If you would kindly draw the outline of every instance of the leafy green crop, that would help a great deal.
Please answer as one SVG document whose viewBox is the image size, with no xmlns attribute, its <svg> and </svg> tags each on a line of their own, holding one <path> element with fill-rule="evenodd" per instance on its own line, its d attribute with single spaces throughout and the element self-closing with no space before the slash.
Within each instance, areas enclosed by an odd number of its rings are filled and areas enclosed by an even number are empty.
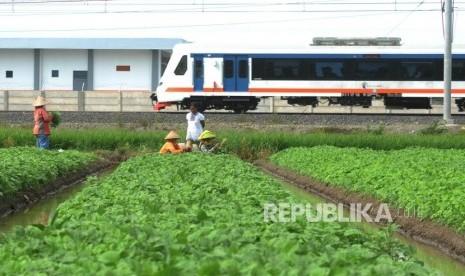
<svg viewBox="0 0 465 276">
<path fill-rule="evenodd" d="M 51 112 L 52 114 L 52 122 L 51 126 L 54 128 L 57 128 L 61 123 L 61 113 L 59 112 L 53 111 L 55 112 Z"/>
<path fill-rule="evenodd" d="M 84 166 L 97 158 L 94 154 L 88 153 L 83 153 L 75 151 L 66 151 L 62 152 L 54 151 L 41 150 L 33 148 L 21 147 L 16 148 L 0 149 L 0 200 L 22 190 L 27 189 L 34 188 L 51 182 L 57 178 Z"/>
<path fill-rule="evenodd" d="M 414 215 L 423 218 L 429 218 L 446 225 L 451 226 L 461 231 L 465 231 L 465 184 L 465 150 L 451 149 L 447 150 L 437 149 L 413 148 L 391 151 L 379 151 L 367 149 L 347 148 L 340 148 L 328 146 L 309 148 L 291 148 L 273 155 L 270 159 L 275 163 L 320 180 L 331 185 L 340 186 L 349 190 L 373 196 L 378 199 L 393 204 L 406 210 L 408 215 Z"/>
<path fill-rule="evenodd" d="M 411 249 L 401 245 L 385 232 L 367 233 L 348 224 L 334 223 L 308 223 L 301 220 L 294 223 L 265 223 L 263 217 L 263 204 L 270 202 L 297 202 L 297 199 L 284 190 L 276 180 L 259 172 L 253 167 L 230 155 L 218 155 L 214 156 L 197 154 L 166 156 L 152 154 L 131 159 L 123 164 L 110 176 L 87 187 L 74 198 L 60 206 L 58 212 L 48 226 L 31 226 L 17 229 L 0 239 L 0 269 L 6 274 L 19 274 L 91 275 L 240 275 L 423 275 L 433 273 L 411 258 Z"/>
</svg>

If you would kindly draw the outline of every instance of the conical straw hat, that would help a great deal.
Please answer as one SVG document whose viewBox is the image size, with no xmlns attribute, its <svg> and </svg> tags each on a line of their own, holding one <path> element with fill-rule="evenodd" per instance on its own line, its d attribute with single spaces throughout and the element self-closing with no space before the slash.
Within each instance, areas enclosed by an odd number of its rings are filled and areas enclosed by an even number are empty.
<svg viewBox="0 0 465 276">
<path fill-rule="evenodd" d="M 208 130 L 206 130 L 200 135 L 199 140 L 201 140 L 215 138 L 216 138 L 216 135 L 212 132 Z"/>
<path fill-rule="evenodd" d="M 165 140 L 174 139 L 180 139 L 180 136 L 174 131 L 170 131 L 165 138 Z"/>
<path fill-rule="evenodd" d="M 39 96 L 34 100 L 32 105 L 35 107 L 39 106 L 43 106 L 47 104 L 47 102 L 45 98 L 41 96 Z"/>
</svg>

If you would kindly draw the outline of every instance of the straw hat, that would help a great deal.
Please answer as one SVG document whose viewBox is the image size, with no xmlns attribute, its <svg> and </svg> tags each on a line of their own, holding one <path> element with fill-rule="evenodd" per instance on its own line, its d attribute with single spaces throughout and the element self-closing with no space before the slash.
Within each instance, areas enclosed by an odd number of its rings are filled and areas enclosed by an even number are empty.
<svg viewBox="0 0 465 276">
<path fill-rule="evenodd" d="M 176 139 L 180 139 L 180 136 L 174 131 L 170 131 L 165 138 L 165 140 Z"/>
<path fill-rule="evenodd" d="M 212 131 L 206 130 L 199 136 L 199 140 L 209 139 L 216 138 L 216 136 Z"/>
<path fill-rule="evenodd" d="M 41 96 L 38 96 L 33 102 L 33 104 L 32 104 L 34 107 L 43 106 L 47 104 L 47 102 L 45 98 Z"/>
</svg>

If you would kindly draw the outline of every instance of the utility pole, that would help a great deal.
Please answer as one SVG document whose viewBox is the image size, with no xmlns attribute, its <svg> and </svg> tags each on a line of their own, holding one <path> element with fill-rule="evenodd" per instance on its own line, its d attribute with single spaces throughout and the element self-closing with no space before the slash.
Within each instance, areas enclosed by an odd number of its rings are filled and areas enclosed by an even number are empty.
<svg viewBox="0 0 465 276">
<path fill-rule="evenodd" d="M 445 0 L 444 12 L 445 14 L 445 33 L 444 31 L 445 37 L 444 62 L 444 89 L 443 112 L 443 118 L 446 124 L 454 124 L 453 120 L 451 116 L 451 97 L 452 65 L 452 52 L 453 30 L 453 21 L 452 23 L 453 9 L 452 0 Z"/>
</svg>

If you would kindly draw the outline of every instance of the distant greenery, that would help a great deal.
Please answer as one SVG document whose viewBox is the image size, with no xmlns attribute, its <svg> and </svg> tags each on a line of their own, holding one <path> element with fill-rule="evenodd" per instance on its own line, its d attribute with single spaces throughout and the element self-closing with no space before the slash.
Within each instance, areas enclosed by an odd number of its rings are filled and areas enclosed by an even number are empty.
<svg viewBox="0 0 465 276">
<path fill-rule="evenodd" d="M 309 223 L 300 218 L 297 222 L 283 223 L 264 222 L 263 204 L 273 202 L 286 203 L 299 202 L 292 196 L 275 180 L 235 157 L 228 155 L 187 154 L 166 156 L 154 154 L 134 158 L 124 163 L 110 176 L 88 186 L 74 198 L 62 204 L 48 226 L 39 225 L 17 228 L 12 232 L 0 238 L 1 271 L 7 275 L 25 274 L 58 275 L 312 275 L 429 275 L 434 273 L 412 257 L 412 250 L 396 241 L 386 229 L 368 234 L 348 223 Z"/>
<path fill-rule="evenodd" d="M 259 158 L 290 147 L 309 147 L 321 145 L 331 145 L 341 147 L 350 147 L 380 149 L 384 150 L 401 149 L 414 146 L 429 148 L 447 148 L 465 149 L 465 134 L 384 134 L 380 131 L 362 131 L 354 133 L 329 133 L 324 131 L 309 133 L 300 133 L 271 131 L 267 132 L 250 130 L 221 130 L 217 132 L 219 139 L 228 138 L 224 148 L 229 152 L 235 153 L 246 159 L 252 159 Z M 143 148 L 157 150 L 161 147 L 166 131 L 153 131 L 118 128 L 72 129 L 58 129 L 52 131 L 51 140 L 53 148 L 88 150 L 102 149 L 107 150 L 114 150 L 120 148 L 128 148 L 136 150 Z M 32 146 L 36 143 L 30 129 L 18 128 L 0 128 L 0 147 L 21 146 Z"/>
<path fill-rule="evenodd" d="M 67 150 L 63 152 L 43 150 L 34 148 L 18 147 L 16 148 L 0 149 L 0 201 L 5 198 L 14 194 L 19 191 L 26 189 L 34 189 L 51 182 L 60 176 L 63 176 L 77 169 L 81 168 L 92 161 L 97 159 L 96 155 L 89 153 L 83 153 L 71 150 Z"/>
<path fill-rule="evenodd" d="M 307 175 L 334 186 L 339 186 L 352 191 L 372 196 L 384 202 L 388 202 L 407 211 L 411 215 L 415 215 L 421 218 L 428 218 L 459 230 L 465 233 L 465 182 L 465 150 L 452 149 L 448 150 L 440 149 L 413 148 L 391 151 L 379 151 L 367 149 L 347 148 L 340 148 L 329 146 L 322 146 L 310 148 L 291 148 L 278 153 L 272 156 L 271 160 L 277 164 Z"/>
</svg>

